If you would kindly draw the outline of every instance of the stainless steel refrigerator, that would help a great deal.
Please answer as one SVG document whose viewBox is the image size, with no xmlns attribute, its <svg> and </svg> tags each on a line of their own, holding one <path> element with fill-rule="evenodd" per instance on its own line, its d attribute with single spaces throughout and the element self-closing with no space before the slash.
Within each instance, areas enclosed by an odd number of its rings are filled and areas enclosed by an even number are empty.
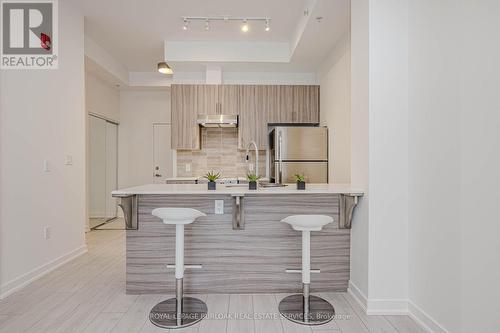
<svg viewBox="0 0 500 333">
<path fill-rule="evenodd" d="M 294 174 L 303 174 L 309 183 L 328 183 L 328 129 L 324 127 L 286 126 L 278 126 L 271 130 L 269 135 L 270 177 L 271 182 L 280 183 L 294 183 Z"/>
</svg>

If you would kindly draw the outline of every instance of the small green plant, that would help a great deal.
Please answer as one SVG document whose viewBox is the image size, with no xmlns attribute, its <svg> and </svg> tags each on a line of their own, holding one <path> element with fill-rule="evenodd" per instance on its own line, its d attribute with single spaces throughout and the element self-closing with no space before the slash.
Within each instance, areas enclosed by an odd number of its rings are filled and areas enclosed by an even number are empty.
<svg viewBox="0 0 500 333">
<path fill-rule="evenodd" d="M 247 174 L 247 180 L 250 182 L 257 182 L 261 177 L 255 174 L 251 173 Z"/>
<path fill-rule="evenodd" d="M 220 178 L 220 173 L 215 173 L 214 171 L 210 171 L 205 174 L 204 177 L 205 178 L 210 182 L 214 182 L 218 179 Z"/>
<path fill-rule="evenodd" d="M 298 182 L 304 182 L 305 178 L 304 175 L 300 174 L 295 174 L 294 177 L 297 183 Z"/>
</svg>

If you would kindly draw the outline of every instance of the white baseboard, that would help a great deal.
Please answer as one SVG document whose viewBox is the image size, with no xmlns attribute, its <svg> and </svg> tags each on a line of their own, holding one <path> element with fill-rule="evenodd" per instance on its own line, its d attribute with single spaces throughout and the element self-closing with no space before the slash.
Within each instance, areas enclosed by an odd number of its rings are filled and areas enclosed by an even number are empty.
<svg viewBox="0 0 500 333">
<path fill-rule="evenodd" d="M 369 298 L 351 281 L 349 281 L 348 291 L 359 304 L 366 313 L 368 315 L 408 315 L 408 305 L 406 299 L 377 299 Z"/>
<path fill-rule="evenodd" d="M 435 333 L 450 333 L 433 318 L 410 300 L 408 302 L 408 308 L 409 312 L 408 315 L 419 325 L 428 332 Z"/>
<path fill-rule="evenodd" d="M 431 333 L 450 333 L 431 316 L 411 301 L 407 299 L 370 299 L 351 281 L 349 281 L 348 292 L 361 307 L 367 315 L 407 315 L 411 318 L 425 331 Z"/>
<path fill-rule="evenodd" d="M 54 270 L 68 262 L 83 254 L 87 252 L 87 247 L 88 246 L 84 245 L 49 262 L 38 267 L 31 271 L 0 286 L 0 300 L 15 292 L 23 288 L 29 284 Z"/>
<path fill-rule="evenodd" d="M 381 299 L 369 298 L 367 304 L 367 315 L 408 315 L 408 303 L 407 299 Z"/>
<path fill-rule="evenodd" d="M 349 280 L 348 284 L 348 288 L 347 291 L 362 308 L 365 313 L 367 312 L 367 297 L 353 282 Z"/>
</svg>

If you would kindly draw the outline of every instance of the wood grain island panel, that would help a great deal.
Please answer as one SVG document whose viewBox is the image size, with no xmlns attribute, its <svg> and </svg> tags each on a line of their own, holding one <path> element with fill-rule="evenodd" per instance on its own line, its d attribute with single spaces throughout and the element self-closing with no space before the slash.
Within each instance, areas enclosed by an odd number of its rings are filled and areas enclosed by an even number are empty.
<svg viewBox="0 0 500 333">
<path fill-rule="evenodd" d="M 173 264 L 175 256 L 175 226 L 165 225 L 150 213 L 153 209 L 159 207 L 190 207 L 205 212 L 206 216 L 185 227 L 185 265 L 202 264 L 203 269 L 185 270 L 184 287 L 186 293 L 288 293 L 301 291 L 301 274 L 285 273 L 286 268 L 301 268 L 301 232 L 295 231 L 288 225 L 279 221 L 287 216 L 297 214 L 325 214 L 333 217 L 335 221 L 320 232 L 311 232 L 311 268 L 321 270 L 320 274 L 311 274 L 311 292 L 336 291 L 347 291 L 350 257 L 350 230 L 338 228 L 340 195 L 335 193 L 320 194 L 244 195 L 245 230 L 232 230 L 232 205 L 234 198 L 226 194 L 201 194 L 197 195 L 153 194 L 138 195 L 138 230 L 126 230 L 126 289 L 129 294 L 172 293 L 175 289 L 174 269 L 166 269 L 166 264 Z M 214 200 L 224 200 L 224 215 L 214 215 Z"/>
</svg>

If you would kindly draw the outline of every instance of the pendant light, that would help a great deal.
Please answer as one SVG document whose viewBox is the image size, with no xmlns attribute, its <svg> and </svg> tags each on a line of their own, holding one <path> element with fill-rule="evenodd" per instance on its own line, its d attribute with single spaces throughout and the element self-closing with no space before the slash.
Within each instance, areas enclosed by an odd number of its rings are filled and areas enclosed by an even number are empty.
<svg viewBox="0 0 500 333">
<path fill-rule="evenodd" d="M 159 72 L 163 74 L 172 75 L 173 73 L 173 71 L 169 65 L 165 62 L 159 62 L 157 66 L 158 72 Z"/>
</svg>

